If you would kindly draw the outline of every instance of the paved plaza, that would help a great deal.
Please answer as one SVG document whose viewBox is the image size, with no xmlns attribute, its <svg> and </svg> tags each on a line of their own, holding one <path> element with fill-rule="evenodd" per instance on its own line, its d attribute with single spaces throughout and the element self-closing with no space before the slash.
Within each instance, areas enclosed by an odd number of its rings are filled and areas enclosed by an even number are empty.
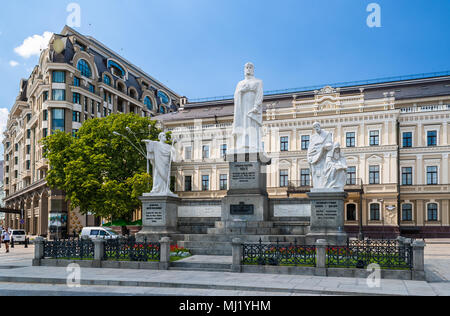
<svg viewBox="0 0 450 316">
<path fill-rule="evenodd" d="M 239 274 L 227 272 L 197 271 L 184 271 L 170 270 L 166 271 L 148 270 L 106 269 L 81 268 L 81 287 L 67 287 L 66 281 L 69 274 L 65 268 L 49 267 L 31 267 L 31 260 L 33 256 L 33 245 L 26 249 L 19 244 L 6 255 L 4 247 L 0 248 L 0 295 L 149 295 L 170 295 L 181 296 L 185 295 L 204 296 L 243 296 L 342 295 L 450 295 L 450 240 L 441 241 L 429 241 L 426 250 L 426 272 L 428 282 L 395 280 L 381 280 L 380 287 L 370 288 L 365 279 L 343 278 L 291 275 L 247 274 Z M 199 263 L 205 262 L 230 263 L 231 257 L 194 256 L 184 261 Z"/>
</svg>

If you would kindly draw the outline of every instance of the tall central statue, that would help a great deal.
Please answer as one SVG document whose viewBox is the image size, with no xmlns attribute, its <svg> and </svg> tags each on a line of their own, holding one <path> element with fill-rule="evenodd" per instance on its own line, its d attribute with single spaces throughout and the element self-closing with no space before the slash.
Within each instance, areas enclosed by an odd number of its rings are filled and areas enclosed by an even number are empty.
<svg viewBox="0 0 450 316">
<path fill-rule="evenodd" d="M 233 130 L 232 133 L 236 140 L 236 147 L 237 153 L 257 153 L 261 151 L 261 130 L 263 123 L 263 110 L 262 106 L 263 100 L 263 81 L 254 77 L 254 65 L 251 63 L 247 63 L 244 70 L 245 78 L 243 81 L 239 82 L 236 89 L 234 98 L 235 106 Z"/>
</svg>

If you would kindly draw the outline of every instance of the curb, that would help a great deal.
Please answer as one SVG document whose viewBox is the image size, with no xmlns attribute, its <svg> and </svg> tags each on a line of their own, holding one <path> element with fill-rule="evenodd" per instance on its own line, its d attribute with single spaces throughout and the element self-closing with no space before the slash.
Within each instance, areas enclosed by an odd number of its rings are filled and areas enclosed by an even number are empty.
<svg viewBox="0 0 450 316">
<path fill-rule="evenodd" d="M 277 288 L 244 286 L 234 285 L 206 284 L 162 282 L 142 281 L 107 280 L 94 280 L 81 280 L 81 285 L 87 285 L 91 286 L 95 285 L 102 286 L 119 286 L 136 287 L 169 288 L 203 289 L 225 290 L 240 291 L 273 292 L 291 294 L 313 294 L 320 295 L 343 296 L 403 296 L 399 294 L 391 294 L 368 292 L 364 293 L 347 291 L 326 290 Z M 43 278 L 21 277 L 14 277 L 0 276 L 0 282 L 11 283 L 23 283 L 57 285 L 65 285 L 68 280 L 60 278 Z"/>
</svg>

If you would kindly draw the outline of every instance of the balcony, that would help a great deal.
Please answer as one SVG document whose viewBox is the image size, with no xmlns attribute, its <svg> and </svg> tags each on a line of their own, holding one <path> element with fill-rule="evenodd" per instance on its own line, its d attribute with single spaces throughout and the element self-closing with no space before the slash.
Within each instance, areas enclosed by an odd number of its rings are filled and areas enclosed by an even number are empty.
<svg viewBox="0 0 450 316">
<path fill-rule="evenodd" d="M 307 193 L 311 191 L 312 186 L 308 186 L 306 185 L 301 181 L 289 181 L 289 186 L 288 184 L 287 191 L 288 195 L 291 194 L 296 194 Z M 363 193 L 364 189 L 362 179 L 353 179 L 353 181 L 346 183 L 348 184 L 344 187 L 346 193 L 355 192 Z"/>
</svg>

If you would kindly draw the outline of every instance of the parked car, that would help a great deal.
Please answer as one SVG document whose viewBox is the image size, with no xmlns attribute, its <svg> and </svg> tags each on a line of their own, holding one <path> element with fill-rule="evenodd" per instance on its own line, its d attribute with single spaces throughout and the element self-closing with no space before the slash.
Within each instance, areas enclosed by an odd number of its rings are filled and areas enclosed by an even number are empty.
<svg viewBox="0 0 450 316">
<path fill-rule="evenodd" d="M 11 239 L 15 240 L 14 241 L 14 243 L 16 243 L 21 244 L 19 243 L 25 244 L 26 237 L 26 233 L 25 230 L 24 230 L 18 229 L 20 230 L 12 230 L 10 231 L 11 235 Z"/>
<path fill-rule="evenodd" d="M 116 239 L 120 237 L 120 235 L 110 228 L 100 227 L 87 227 L 83 228 L 81 233 L 81 237 L 86 236 L 87 236 L 92 239 L 100 238 L 109 239 Z"/>
</svg>

